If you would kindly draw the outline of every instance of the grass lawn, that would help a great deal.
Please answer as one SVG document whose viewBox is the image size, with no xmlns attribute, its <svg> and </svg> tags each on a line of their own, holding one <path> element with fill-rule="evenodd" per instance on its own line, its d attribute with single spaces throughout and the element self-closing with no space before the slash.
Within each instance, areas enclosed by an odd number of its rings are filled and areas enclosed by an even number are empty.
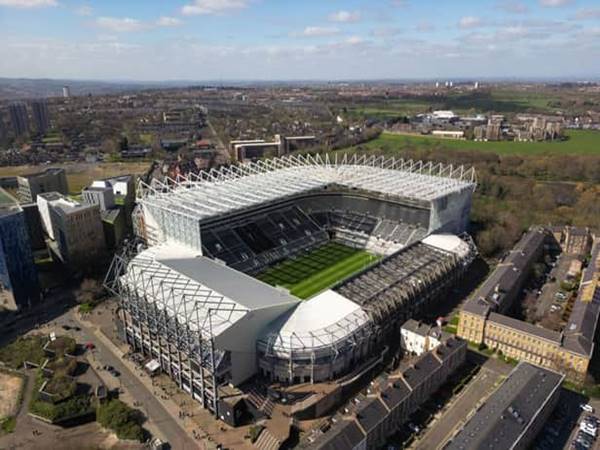
<svg viewBox="0 0 600 450">
<path fill-rule="evenodd" d="M 291 294 L 303 299 L 309 298 L 361 269 L 375 261 L 377 257 L 364 251 L 348 247 L 338 243 L 331 242 L 293 259 L 289 259 L 275 266 L 268 269 L 256 277 L 262 281 L 275 286 L 282 286 L 290 290 Z"/>
<path fill-rule="evenodd" d="M 74 195 L 79 195 L 84 187 L 89 185 L 92 181 L 105 178 L 127 174 L 134 174 L 139 175 L 144 173 L 150 166 L 150 162 L 140 161 L 134 161 L 130 162 L 121 162 L 85 163 L 81 162 L 71 163 L 58 163 L 45 166 L 34 166 L 30 165 L 22 166 L 14 166 L 0 167 L 0 176 L 16 176 L 41 171 L 48 167 L 61 167 L 65 169 L 70 193 Z"/>
<path fill-rule="evenodd" d="M 467 140 L 455 140 L 416 135 L 403 135 L 383 132 L 378 138 L 362 145 L 370 149 L 379 149 L 389 153 L 408 148 L 420 147 L 425 149 L 438 150 L 466 150 L 487 151 L 502 154 L 519 154 L 523 155 L 534 154 L 557 154 L 600 155 L 600 131 L 586 130 L 568 130 L 566 133 L 569 138 L 563 141 L 545 142 L 515 142 L 511 141 L 479 142 Z"/>
</svg>

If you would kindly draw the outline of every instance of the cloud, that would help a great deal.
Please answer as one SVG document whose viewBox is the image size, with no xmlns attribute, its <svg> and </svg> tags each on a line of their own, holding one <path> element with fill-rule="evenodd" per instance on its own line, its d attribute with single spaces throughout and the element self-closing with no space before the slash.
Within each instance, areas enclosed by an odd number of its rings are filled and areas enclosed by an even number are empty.
<svg viewBox="0 0 600 450">
<path fill-rule="evenodd" d="M 578 10 L 575 15 L 575 19 L 579 20 L 600 19 L 600 8 L 584 8 Z"/>
<path fill-rule="evenodd" d="M 544 7 L 561 7 L 573 3 L 574 0 L 539 0 L 539 4 Z"/>
<path fill-rule="evenodd" d="M 182 21 L 179 19 L 174 17 L 162 16 L 156 21 L 156 25 L 162 27 L 173 27 L 178 26 L 182 24 Z"/>
<path fill-rule="evenodd" d="M 333 22 L 346 23 L 350 23 L 359 22 L 361 15 L 359 11 L 352 11 L 340 10 L 329 15 L 329 20 Z"/>
<path fill-rule="evenodd" d="M 33 8 L 53 6 L 57 6 L 58 2 L 55 0 L 0 0 L 0 6 L 12 7 L 19 8 Z"/>
<path fill-rule="evenodd" d="M 507 0 L 500 0 L 496 2 L 496 9 L 502 10 L 509 13 L 516 14 L 523 14 L 529 12 L 529 8 L 523 3 L 519 1 Z"/>
<path fill-rule="evenodd" d="M 401 34 L 405 31 L 402 28 L 398 27 L 379 27 L 374 29 L 373 29 L 370 34 L 374 37 L 384 38 L 389 37 L 393 37 Z"/>
<path fill-rule="evenodd" d="M 460 19 L 458 23 L 458 27 L 462 29 L 467 29 L 476 28 L 482 26 L 482 22 L 480 18 L 479 17 L 471 16 L 465 16 Z"/>
<path fill-rule="evenodd" d="M 148 26 L 141 21 L 127 17 L 123 18 L 107 17 L 100 17 L 96 19 L 96 25 L 101 28 L 111 31 L 116 32 L 131 32 L 140 31 L 146 29 Z"/>
<path fill-rule="evenodd" d="M 184 5 L 180 12 L 185 15 L 207 15 L 222 14 L 231 11 L 243 9 L 247 7 L 249 3 L 249 0 L 195 0 L 190 4 Z"/>
<path fill-rule="evenodd" d="M 415 30 L 419 32 L 423 32 L 424 33 L 434 31 L 435 29 L 434 25 L 429 22 L 425 21 L 421 21 L 416 25 Z"/>
<path fill-rule="evenodd" d="M 349 36 L 344 42 L 350 45 L 356 45 L 364 43 L 365 41 L 362 37 L 358 36 Z"/>
<path fill-rule="evenodd" d="M 305 37 L 317 37 L 330 36 L 334 35 L 339 34 L 340 30 L 338 28 L 334 27 L 309 26 L 308 26 L 298 35 Z M 296 36 L 299 34 L 295 34 Z"/>
<path fill-rule="evenodd" d="M 93 14 L 93 10 L 91 6 L 87 5 L 83 5 L 75 9 L 75 13 L 78 15 L 83 16 L 92 16 Z"/>
</svg>

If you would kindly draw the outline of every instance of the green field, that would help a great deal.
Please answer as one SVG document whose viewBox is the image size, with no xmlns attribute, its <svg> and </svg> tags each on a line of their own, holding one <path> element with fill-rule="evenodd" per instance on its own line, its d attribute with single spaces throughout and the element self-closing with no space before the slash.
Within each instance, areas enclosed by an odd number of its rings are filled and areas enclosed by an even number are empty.
<svg viewBox="0 0 600 450">
<path fill-rule="evenodd" d="M 364 268 L 375 261 L 377 257 L 364 251 L 348 247 L 341 244 L 331 242 L 293 259 L 289 259 L 259 274 L 258 279 L 274 286 L 282 286 L 289 290 L 291 294 L 303 299 L 308 298 L 318 293 Z"/>
<path fill-rule="evenodd" d="M 362 145 L 371 150 L 377 149 L 389 153 L 408 148 L 418 148 L 436 150 L 453 150 L 486 151 L 501 154 L 517 154 L 521 155 L 536 154 L 559 154 L 582 155 L 600 155 L 600 131 L 584 130 L 570 130 L 566 132 L 567 139 L 562 141 L 546 142 L 516 142 L 510 141 L 478 142 L 467 140 L 455 140 L 416 135 L 395 134 L 384 132 L 378 138 Z"/>
</svg>

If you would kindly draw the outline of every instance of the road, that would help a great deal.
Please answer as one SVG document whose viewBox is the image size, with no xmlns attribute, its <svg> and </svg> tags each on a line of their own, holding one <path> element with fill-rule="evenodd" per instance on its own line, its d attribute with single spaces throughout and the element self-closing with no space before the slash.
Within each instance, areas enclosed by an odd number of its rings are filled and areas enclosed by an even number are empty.
<svg viewBox="0 0 600 450">
<path fill-rule="evenodd" d="M 439 448 L 450 438 L 454 431 L 461 425 L 466 422 L 468 415 L 486 398 L 494 391 L 496 383 L 501 379 L 501 376 L 509 372 L 512 367 L 499 362 L 492 358 L 485 362 L 480 371 L 468 384 L 466 388 L 453 400 L 450 406 L 436 422 L 430 425 L 426 432 L 414 447 L 417 450 L 431 450 Z"/>
<path fill-rule="evenodd" d="M 141 408 L 150 420 L 158 427 L 173 449 L 191 450 L 201 448 L 198 442 L 194 441 L 171 415 L 165 409 L 150 390 L 137 380 L 137 376 L 131 372 L 127 366 L 122 363 L 121 359 L 117 356 L 99 339 L 95 335 L 94 330 L 89 327 L 83 322 L 77 321 L 82 330 L 78 333 L 86 342 L 91 341 L 97 348 L 95 357 L 101 361 L 105 365 L 110 365 L 117 369 L 121 374 L 119 378 L 121 387 L 129 392 L 131 396 L 141 403 Z M 76 320 L 75 316 L 71 311 L 66 315 L 65 319 Z"/>
</svg>

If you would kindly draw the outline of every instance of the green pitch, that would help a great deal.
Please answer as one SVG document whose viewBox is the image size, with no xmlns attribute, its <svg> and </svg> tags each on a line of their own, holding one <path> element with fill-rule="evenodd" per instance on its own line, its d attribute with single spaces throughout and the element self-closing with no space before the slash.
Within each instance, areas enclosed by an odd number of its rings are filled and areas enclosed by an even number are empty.
<svg viewBox="0 0 600 450">
<path fill-rule="evenodd" d="M 288 289 L 291 294 L 303 299 L 309 298 L 364 268 L 376 260 L 377 256 L 372 255 L 364 251 L 348 247 L 338 243 L 330 242 L 318 248 L 285 261 L 264 271 L 257 276 L 258 279 L 274 286 L 282 286 Z"/>
</svg>

